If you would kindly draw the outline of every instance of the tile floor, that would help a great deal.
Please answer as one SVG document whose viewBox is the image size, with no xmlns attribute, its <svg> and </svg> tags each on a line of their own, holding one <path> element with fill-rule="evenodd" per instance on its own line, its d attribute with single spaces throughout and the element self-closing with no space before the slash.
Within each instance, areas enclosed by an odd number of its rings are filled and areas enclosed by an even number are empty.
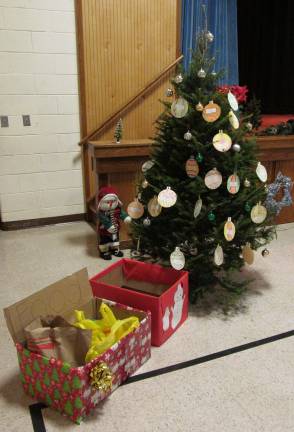
<svg viewBox="0 0 294 432">
<path fill-rule="evenodd" d="M 121 387 L 88 419 L 79 427 L 49 409 L 43 411 L 47 431 L 71 430 L 121 432 L 143 431 L 200 432 L 289 432 L 294 430 L 294 336 L 285 339 L 199 365 Z M 279 226 L 278 239 L 271 244 L 269 257 L 265 258 L 258 252 L 253 266 L 244 269 L 243 274 L 254 277 L 249 293 L 244 299 L 242 311 L 226 318 L 218 312 L 203 313 L 197 308 L 191 307 L 189 319 L 163 347 L 152 349 L 152 358 L 140 369 L 139 373 L 198 357 L 286 331 L 294 329 L 294 224 Z M 0 307 L 5 307 L 55 281 L 86 266 L 91 277 L 107 264 L 96 256 L 95 236 L 92 230 L 85 222 L 68 224 L 11 232 L 0 232 Z M 7 330 L 3 315 L 1 316 L 0 413 L 0 432 L 27 432 L 33 430 L 28 408 L 32 401 L 22 393 L 18 380 L 15 350 Z"/>
</svg>

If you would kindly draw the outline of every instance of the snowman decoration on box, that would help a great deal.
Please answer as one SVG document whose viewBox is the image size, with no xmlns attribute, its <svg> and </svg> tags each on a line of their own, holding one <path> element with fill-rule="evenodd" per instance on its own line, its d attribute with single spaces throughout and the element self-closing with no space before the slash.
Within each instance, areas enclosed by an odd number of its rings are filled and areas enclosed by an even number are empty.
<svg viewBox="0 0 294 432">
<path fill-rule="evenodd" d="M 112 254 L 117 257 L 122 257 L 123 255 L 119 248 L 119 239 L 120 221 L 122 220 L 126 223 L 130 223 L 132 219 L 122 208 L 122 204 L 118 197 L 116 189 L 110 186 L 100 188 L 98 195 L 97 216 L 99 223 L 98 222 L 99 249 L 101 258 L 107 260 L 111 259 Z"/>
<path fill-rule="evenodd" d="M 166 332 L 169 328 L 171 326 L 173 330 L 177 327 L 180 322 L 182 318 L 183 307 L 184 303 L 184 297 L 185 299 L 183 288 L 181 284 L 179 284 L 176 291 L 174 295 L 174 306 L 170 308 L 166 307 L 162 323 L 164 332 L 165 330 Z M 170 315 L 172 312 L 172 317 L 170 321 Z"/>
</svg>

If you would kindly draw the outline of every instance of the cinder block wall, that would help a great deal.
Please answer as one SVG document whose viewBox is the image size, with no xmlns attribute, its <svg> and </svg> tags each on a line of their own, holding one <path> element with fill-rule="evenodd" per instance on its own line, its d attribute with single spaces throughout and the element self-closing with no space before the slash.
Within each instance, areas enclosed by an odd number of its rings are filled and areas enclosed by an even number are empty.
<svg viewBox="0 0 294 432">
<path fill-rule="evenodd" d="M 3 222 L 84 213 L 80 152 L 78 144 L 79 138 L 79 113 L 76 44 L 74 8 L 74 0 L 0 0 L 0 116 L 8 116 L 9 128 L 0 128 L 0 192 L 1 218 Z M 31 126 L 23 126 L 22 115 L 30 115 Z"/>
</svg>

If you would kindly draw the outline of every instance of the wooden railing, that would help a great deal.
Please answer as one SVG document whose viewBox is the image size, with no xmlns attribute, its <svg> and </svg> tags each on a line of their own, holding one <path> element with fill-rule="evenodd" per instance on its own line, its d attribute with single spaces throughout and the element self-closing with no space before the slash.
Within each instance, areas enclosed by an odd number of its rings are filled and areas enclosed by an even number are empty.
<svg viewBox="0 0 294 432">
<path fill-rule="evenodd" d="M 86 144 L 91 139 L 95 138 L 114 122 L 127 110 L 134 104 L 138 101 L 137 100 L 143 96 L 154 87 L 156 86 L 159 81 L 163 78 L 163 76 L 179 63 L 183 58 L 183 54 L 163 70 L 154 78 L 143 88 L 134 96 L 130 98 L 127 102 L 114 113 L 109 116 L 100 126 L 93 130 L 85 137 L 81 140 L 79 144 L 82 145 Z"/>
</svg>

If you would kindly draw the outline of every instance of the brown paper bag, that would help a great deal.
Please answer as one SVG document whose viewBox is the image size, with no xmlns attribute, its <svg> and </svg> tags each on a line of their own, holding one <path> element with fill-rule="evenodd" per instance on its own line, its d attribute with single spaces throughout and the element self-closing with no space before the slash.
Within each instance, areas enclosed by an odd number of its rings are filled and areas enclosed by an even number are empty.
<svg viewBox="0 0 294 432">
<path fill-rule="evenodd" d="M 48 358 L 52 357 L 67 362 L 74 367 L 82 365 L 85 363 L 85 357 L 91 342 L 92 331 L 78 328 L 70 324 L 61 316 L 47 316 L 36 319 L 25 328 L 25 333 L 27 342 L 27 346 L 30 351 L 37 353 Z"/>
</svg>

